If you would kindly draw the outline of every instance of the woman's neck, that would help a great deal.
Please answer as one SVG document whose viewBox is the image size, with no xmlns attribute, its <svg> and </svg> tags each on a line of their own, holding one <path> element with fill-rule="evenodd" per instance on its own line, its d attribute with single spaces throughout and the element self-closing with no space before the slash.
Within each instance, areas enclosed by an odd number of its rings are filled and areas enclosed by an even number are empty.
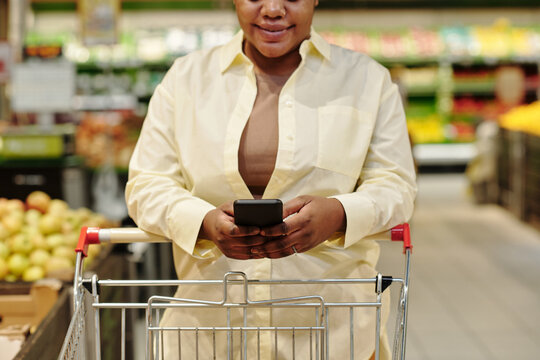
<svg viewBox="0 0 540 360">
<path fill-rule="evenodd" d="M 250 44 L 245 42 L 243 46 L 243 50 L 247 57 L 251 59 L 258 72 L 270 75 L 278 75 L 282 76 L 287 75 L 291 75 L 297 68 L 301 61 L 301 56 L 298 48 L 280 57 L 272 58 L 267 57 L 262 54 L 254 47 Z"/>
</svg>

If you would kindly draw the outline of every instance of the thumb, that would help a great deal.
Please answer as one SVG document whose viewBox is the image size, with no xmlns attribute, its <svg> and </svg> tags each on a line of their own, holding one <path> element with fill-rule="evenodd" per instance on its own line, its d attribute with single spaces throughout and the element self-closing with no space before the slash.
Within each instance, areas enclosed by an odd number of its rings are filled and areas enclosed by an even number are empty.
<svg viewBox="0 0 540 360">
<path fill-rule="evenodd" d="M 284 219 L 289 216 L 300 211 L 308 202 L 309 204 L 309 200 L 303 197 L 297 197 L 295 198 L 290 200 L 283 204 L 283 217 Z"/>
<path fill-rule="evenodd" d="M 225 213 L 230 216 L 233 216 L 234 212 L 233 206 L 233 202 L 231 201 L 230 201 L 220 205 L 219 208 L 221 210 Z"/>
</svg>

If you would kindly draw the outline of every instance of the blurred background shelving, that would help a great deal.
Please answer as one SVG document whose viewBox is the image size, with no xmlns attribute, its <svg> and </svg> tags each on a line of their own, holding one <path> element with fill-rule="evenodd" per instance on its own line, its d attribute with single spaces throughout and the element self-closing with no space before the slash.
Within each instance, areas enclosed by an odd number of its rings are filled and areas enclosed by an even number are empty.
<svg viewBox="0 0 540 360">
<path fill-rule="evenodd" d="M 414 257 L 415 281 L 408 352 L 413 359 L 454 358 L 537 358 L 538 348 L 532 323 L 536 324 L 538 289 L 529 280 L 538 268 L 538 233 L 531 229 L 540 225 L 540 1 L 536 0 L 320 0 L 313 27 L 330 42 L 370 55 L 386 67 L 401 91 L 419 177 L 419 195 L 412 222 L 418 242 Z M 0 208 L 0 230 L 5 218 L 30 217 L 27 196 L 40 189 L 58 201 L 70 215 L 62 220 L 62 228 L 69 228 L 69 246 L 73 246 L 79 226 L 133 226 L 127 214 L 123 193 L 129 159 L 136 143 L 151 95 L 176 57 L 223 43 L 239 31 L 231 0 L 119 0 L 104 37 L 95 39 L 82 32 L 84 13 L 79 6 L 84 0 L 0 0 Z M 94 265 L 101 276 L 117 278 L 174 278 L 170 247 L 136 249 L 117 247 L 98 253 Z M 68 316 L 59 316 L 60 311 L 52 309 L 45 322 L 55 328 L 41 326 L 41 338 L 32 333 L 18 358 L 56 358 L 60 337 L 53 342 L 46 335 L 65 333 Z M 8 288 L 26 276 L 12 273 L 0 278 L 0 284 Z M 524 294 L 524 306 L 516 310 L 510 289 L 518 289 L 515 294 Z M 69 313 L 68 293 L 61 292 L 62 312 Z M 381 267 L 396 267 L 398 260 L 382 258 Z M 482 281 L 487 273 L 500 276 L 500 282 Z M 114 349 L 118 339 L 111 337 L 107 352 Z M 485 303 L 492 306 L 498 316 L 487 314 Z M 0 245 L 12 242 L 0 231 Z M 25 231 L 14 229 L 9 238 L 19 237 Z M 29 289 L 33 282 L 24 280 L 22 287 Z M 56 244 L 49 249 L 53 256 L 56 248 L 66 244 Z M 438 286 L 436 279 L 443 279 L 445 286 Z M 111 318 L 111 327 L 120 323 Z M 82 214 L 76 225 L 70 223 Z M 506 346 L 510 341 L 521 346 Z M 493 338 L 491 330 L 501 333 Z"/>
<path fill-rule="evenodd" d="M 538 102 L 540 90 L 539 70 L 540 64 L 540 5 L 533 1 L 373 1 L 322 1 L 316 13 L 314 27 L 330 42 L 370 55 L 388 68 L 402 93 L 415 157 L 419 167 L 456 166 L 465 167 L 479 154 L 476 144 L 477 128 L 484 122 L 499 122 L 500 117 L 515 107 Z M 192 51 L 225 43 L 238 29 L 231 1 L 119 1 L 121 9 L 116 19 L 116 38 L 109 44 L 88 45 L 81 33 L 80 13 L 75 0 L 31 0 L 20 11 L 19 25 L 9 25 L 19 31 L 20 62 L 42 62 L 66 61 L 74 65 L 73 81 L 74 91 L 69 110 L 53 113 L 55 123 L 72 123 L 76 125 L 74 154 L 82 157 L 91 174 L 106 162 L 112 162 L 119 173 L 124 174 L 152 93 L 174 59 Z M 39 123 L 39 113 L 11 110 L 2 122 L 12 127 Z M 4 114 L 10 104 L 4 95 Z"/>
<path fill-rule="evenodd" d="M 507 72 L 518 78 L 524 95 L 517 103 L 532 103 L 538 98 L 538 72 L 540 32 L 534 20 L 539 17 L 540 10 L 525 2 L 505 8 L 502 2 L 476 2 L 477 7 L 445 2 L 431 2 L 429 7 L 422 1 L 397 2 L 387 1 L 321 1 L 314 25 L 329 41 L 370 55 L 389 68 L 394 79 L 401 87 L 417 164 L 421 166 L 465 166 L 476 156 L 475 135 L 477 126 L 484 121 L 494 121 L 516 103 L 505 104 L 497 85 Z M 93 177 L 105 163 L 112 163 L 119 174 L 121 183 L 152 93 L 174 59 L 195 50 L 226 42 L 238 30 L 230 1 L 122 1 L 117 23 L 117 41 L 111 44 L 86 45 L 80 33 L 79 14 L 76 1 L 57 1 L 34 0 L 19 9 L 19 25 L 9 25 L 18 30 L 20 62 L 56 62 L 66 60 L 75 66 L 73 77 L 74 91 L 69 110 L 52 114 L 54 124 L 72 123 L 76 125 L 74 133 L 61 135 L 75 138 L 73 155 L 81 156 L 89 177 L 81 188 L 88 189 Z M 4 117 L 3 127 L 36 125 L 41 119 L 36 112 L 12 111 Z M 4 95 L 2 113 L 7 114 L 9 103 Z M 89 206 L 94 206 L 92 196 L 87 197 Z"/>
</svg>

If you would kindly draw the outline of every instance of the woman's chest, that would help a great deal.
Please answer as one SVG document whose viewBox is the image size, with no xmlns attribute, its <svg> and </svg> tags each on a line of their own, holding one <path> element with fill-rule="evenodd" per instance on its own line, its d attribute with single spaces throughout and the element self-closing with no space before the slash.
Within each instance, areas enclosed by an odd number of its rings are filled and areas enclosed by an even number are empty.
<svg viewBox="0 0 540 360">
<path fill-rule="evenodd" d="M 318 179 L 325 173 L 332 176 L 336 174 L 355 180 L 359 177 L 368 149 L 374 126 L 374 114 L 361 106 L 362 101 L 351 101 L 347 103 L 324 100 L 316 102 L 302 100 L 320 98 L 314 89 L 300 89 L 296 87 L 285 87 L 275 102 L 274 120 L 264 114 L 254 114 L 268 121 L 276 121 L 273 126 L 260 125 L 257 134 L 251 134 L 251 140 L 256 139 L 255 147 L 260 154 L 266 144 L 277 147 L 273 177 L 286 177 L 293 182 L 314 172 L 318 173 Z M 224 84 L 212 87 L 196 98 L 205 100 L 192 104 L 191 108 L 178 108 L 176 112 L 176 139 L 183 168 L 195 184 L 199 181 L 206 181 L 210 178 L 224 179 L 228 182 L 243 183 L 238 166 L 242 136 L 249 127 L 248 121 L 252 115 L 257 93 L 256 86 L 247 81 L 237 84 L 237 91 L 228 91 L 231 87 Z M 275 129 L 272 133 L 267 129 Z M 271 177 L 269 185 L 273 185 Z"/>
</svg>

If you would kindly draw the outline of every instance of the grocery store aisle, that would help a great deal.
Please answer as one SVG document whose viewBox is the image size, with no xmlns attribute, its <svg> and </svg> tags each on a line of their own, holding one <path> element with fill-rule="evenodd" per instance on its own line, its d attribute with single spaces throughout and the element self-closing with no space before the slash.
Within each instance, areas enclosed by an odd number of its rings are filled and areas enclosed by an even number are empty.
<svg viewBox="0 0 540 360">
<path fill-rule="evenodd" d="M 425 174 L 418 177 L 419 190 L 416 209 L 411 224 L 414 249 L 412 257 L 407 360 L 487 360 L 510 359 L 531 360 L 540 358 L 540 252 L 540 232 L 517 220 L 505 210 L 495 205 L 474 205 L 467 191 L 467 182 L 463 174 Z M 397 243 L 381 242 L 382 254 L 379 269 L 383 274 L 398 275 L 402 273 L 403 257 Z M 137 343 L 141 348 L 136 353 L 136 358 L 144 358 L 144 324 L 140 323 Z M 392 291 L 394 297 L 399 291 Z M 391 318 L 390 327 L 395 323 Z"/>
<path fill-rule="evenodd" d="M 540 259 L 540 233 L 516 219 L 503 209 L 494 205 L 474 205 L 468 194 L 466 180 L 463 174 L 426 174 L 418 176 L 419 191 L 415 213 L 411 222 L 414 250 L 412 260 L 412 267 L 407 354 L 407 359 L 418 360 L 439 359 L 540 359 Z M 389 272 L 394 273 L 401 270 L 402 256 L 398 251 L 392 251 L 388 244 L 382 244 L 383 252 L 380 267 L 382 273 Z"/>
</svg>

